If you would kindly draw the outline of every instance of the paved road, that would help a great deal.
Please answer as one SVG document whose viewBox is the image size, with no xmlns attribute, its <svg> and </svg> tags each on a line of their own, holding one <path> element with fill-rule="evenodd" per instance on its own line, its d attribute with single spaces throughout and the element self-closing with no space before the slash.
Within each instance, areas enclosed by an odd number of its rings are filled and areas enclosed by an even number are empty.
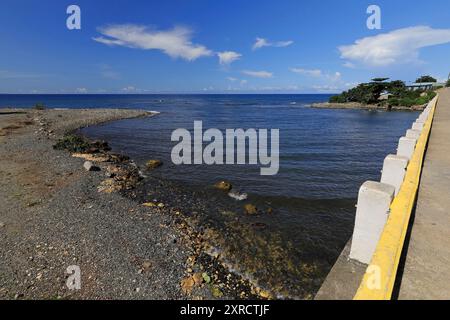
<svg viewBox="0 0 450 320">
<path fill-rule="evenodd" d="M 399 299 L 450 299 L 450 88 L 441 91 L 425 160 L 418 196 L 417 206 L 402 279 L 399 294 Z"/>
</svg>

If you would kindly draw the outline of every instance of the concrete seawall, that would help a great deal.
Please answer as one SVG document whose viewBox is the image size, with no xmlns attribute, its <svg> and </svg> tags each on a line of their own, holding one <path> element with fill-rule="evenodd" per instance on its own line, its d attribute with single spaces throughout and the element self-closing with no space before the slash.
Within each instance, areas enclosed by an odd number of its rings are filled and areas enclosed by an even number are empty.
<svg viewBox="0 0 450 320">
<path fill-rule="evenodd" d="M 399 139 L 397 154 L 387 155 L 384 161 L 382 174 L 380 181 L 368 181 L 363 184 L 359 191 L 353 236 L 344 249 L 315 298 L 317 300 L 382 299 L 391 299 L 405 238 L 418 189 L 424 156 L 438 98 L 437 96 L 428 105 L 404 136 Z"/>
</svg>

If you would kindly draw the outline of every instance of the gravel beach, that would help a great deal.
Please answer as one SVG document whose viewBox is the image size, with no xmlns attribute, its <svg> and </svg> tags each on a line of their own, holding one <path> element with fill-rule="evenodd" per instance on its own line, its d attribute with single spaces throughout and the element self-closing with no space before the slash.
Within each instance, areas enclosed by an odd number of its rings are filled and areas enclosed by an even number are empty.
<svg viewBox="0 0 450 320">
<path fill-rule="evenodd" d="M 235 298 L 236 296 L 224 294 L 212 285 L 208 271 L 198 274 L 192 270 L 196 252 L 191 242 L 181 240 L 186 238 L 176 225 L 177 220 L 172 208 L 160 206 L 143 206 L 117 192 L 99 192 L 98 186 L 105 180 L 105 164 L 99 164 L 99 171 L 87 171 L 83 166 L 85 159 L 73 157 L 69 152 L 52 148 L 56 142 L 66 133 L 82 127 L 119 119 L 152 116 L 148 111 L 105 109 L 73 110 L 53 109 L 42 110 L 20 109 L 0 109 L 0 237 L 0 299 L 174 299 Z M 81 271 L 81 290 L 69 290 L 66 284 L 67 276 L 66 269 L 73 265 L 79 266 Z M 244 282 L 236 277 L 235 281 L 245 287 Z M 241 297 L 252 297 L 243 293 Z"/>
</svg>

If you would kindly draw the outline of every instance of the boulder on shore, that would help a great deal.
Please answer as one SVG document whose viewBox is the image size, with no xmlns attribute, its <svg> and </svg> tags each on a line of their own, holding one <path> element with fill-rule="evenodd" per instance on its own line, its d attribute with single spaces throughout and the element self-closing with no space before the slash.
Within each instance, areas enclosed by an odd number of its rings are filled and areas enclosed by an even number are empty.
<svg viewBox="0 0 450 320">
<path fill-rule="evenodd" d="M 86 161 L 85 163 L 84 161 L 83 167 L 84 167 L 86 171 L 99 171 L 100 169 L 100 168 L 96 166 L 90 161 Z"/>
</svg>

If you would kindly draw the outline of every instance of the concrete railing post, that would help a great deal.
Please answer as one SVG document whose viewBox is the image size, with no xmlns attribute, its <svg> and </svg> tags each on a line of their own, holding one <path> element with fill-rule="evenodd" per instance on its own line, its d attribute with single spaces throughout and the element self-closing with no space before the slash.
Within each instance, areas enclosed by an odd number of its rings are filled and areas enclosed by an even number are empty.
<svg viewBox="0 0 450 320">
<path fill-rule="evenodd" d="M 414 152 L 417 140 L 411 138 L 404 137 L 400 138 L 397 151 L 397 155 L 405 157 L 409 160 L 410 160 Z"/>
<path fill-rule="evenodd" d="M 424 126 L 424 122 L 419 122 L 417 121 L 413 123 L 412 128 L 413 130 L 417 130 L 422 131 Z"/>
<path fill-rule="evenodd" d="M 424 113 L 423 113 L 418 117 L 417 121 L 420 122 L 424 122 L 422 123 L 426 122 L 427 118 L 428 118 L 428 114 Z"/>
<path fill-rule="evenodd" d="M 369 264 L 383 229 L 388 218 L 390 205 L 394 197 L 395 189 L 393 186 L 377 182 L 367 181 L 361 187 L 359 191 L 355 223 L 350 254 L 350 258 L 366 264 Z"/>
<path fill-rule="evenodd" d="M 406 133 L 406 138 L 408 138 L 418 140 L 420 136 L 421 132 L 421 131 L 418 130 L 408 129 Z"/>
<path fill-rule="evenodd" d="M 395 190 L 395 196 L 397 195 L 404 180 L 405 175 L 409 160 L 405 157 L 396 155 L 389 155 L 385 158 L 383 166 L 382 173 L 380 182 L 386 184 L 394 186 Z"/>
</svg>

